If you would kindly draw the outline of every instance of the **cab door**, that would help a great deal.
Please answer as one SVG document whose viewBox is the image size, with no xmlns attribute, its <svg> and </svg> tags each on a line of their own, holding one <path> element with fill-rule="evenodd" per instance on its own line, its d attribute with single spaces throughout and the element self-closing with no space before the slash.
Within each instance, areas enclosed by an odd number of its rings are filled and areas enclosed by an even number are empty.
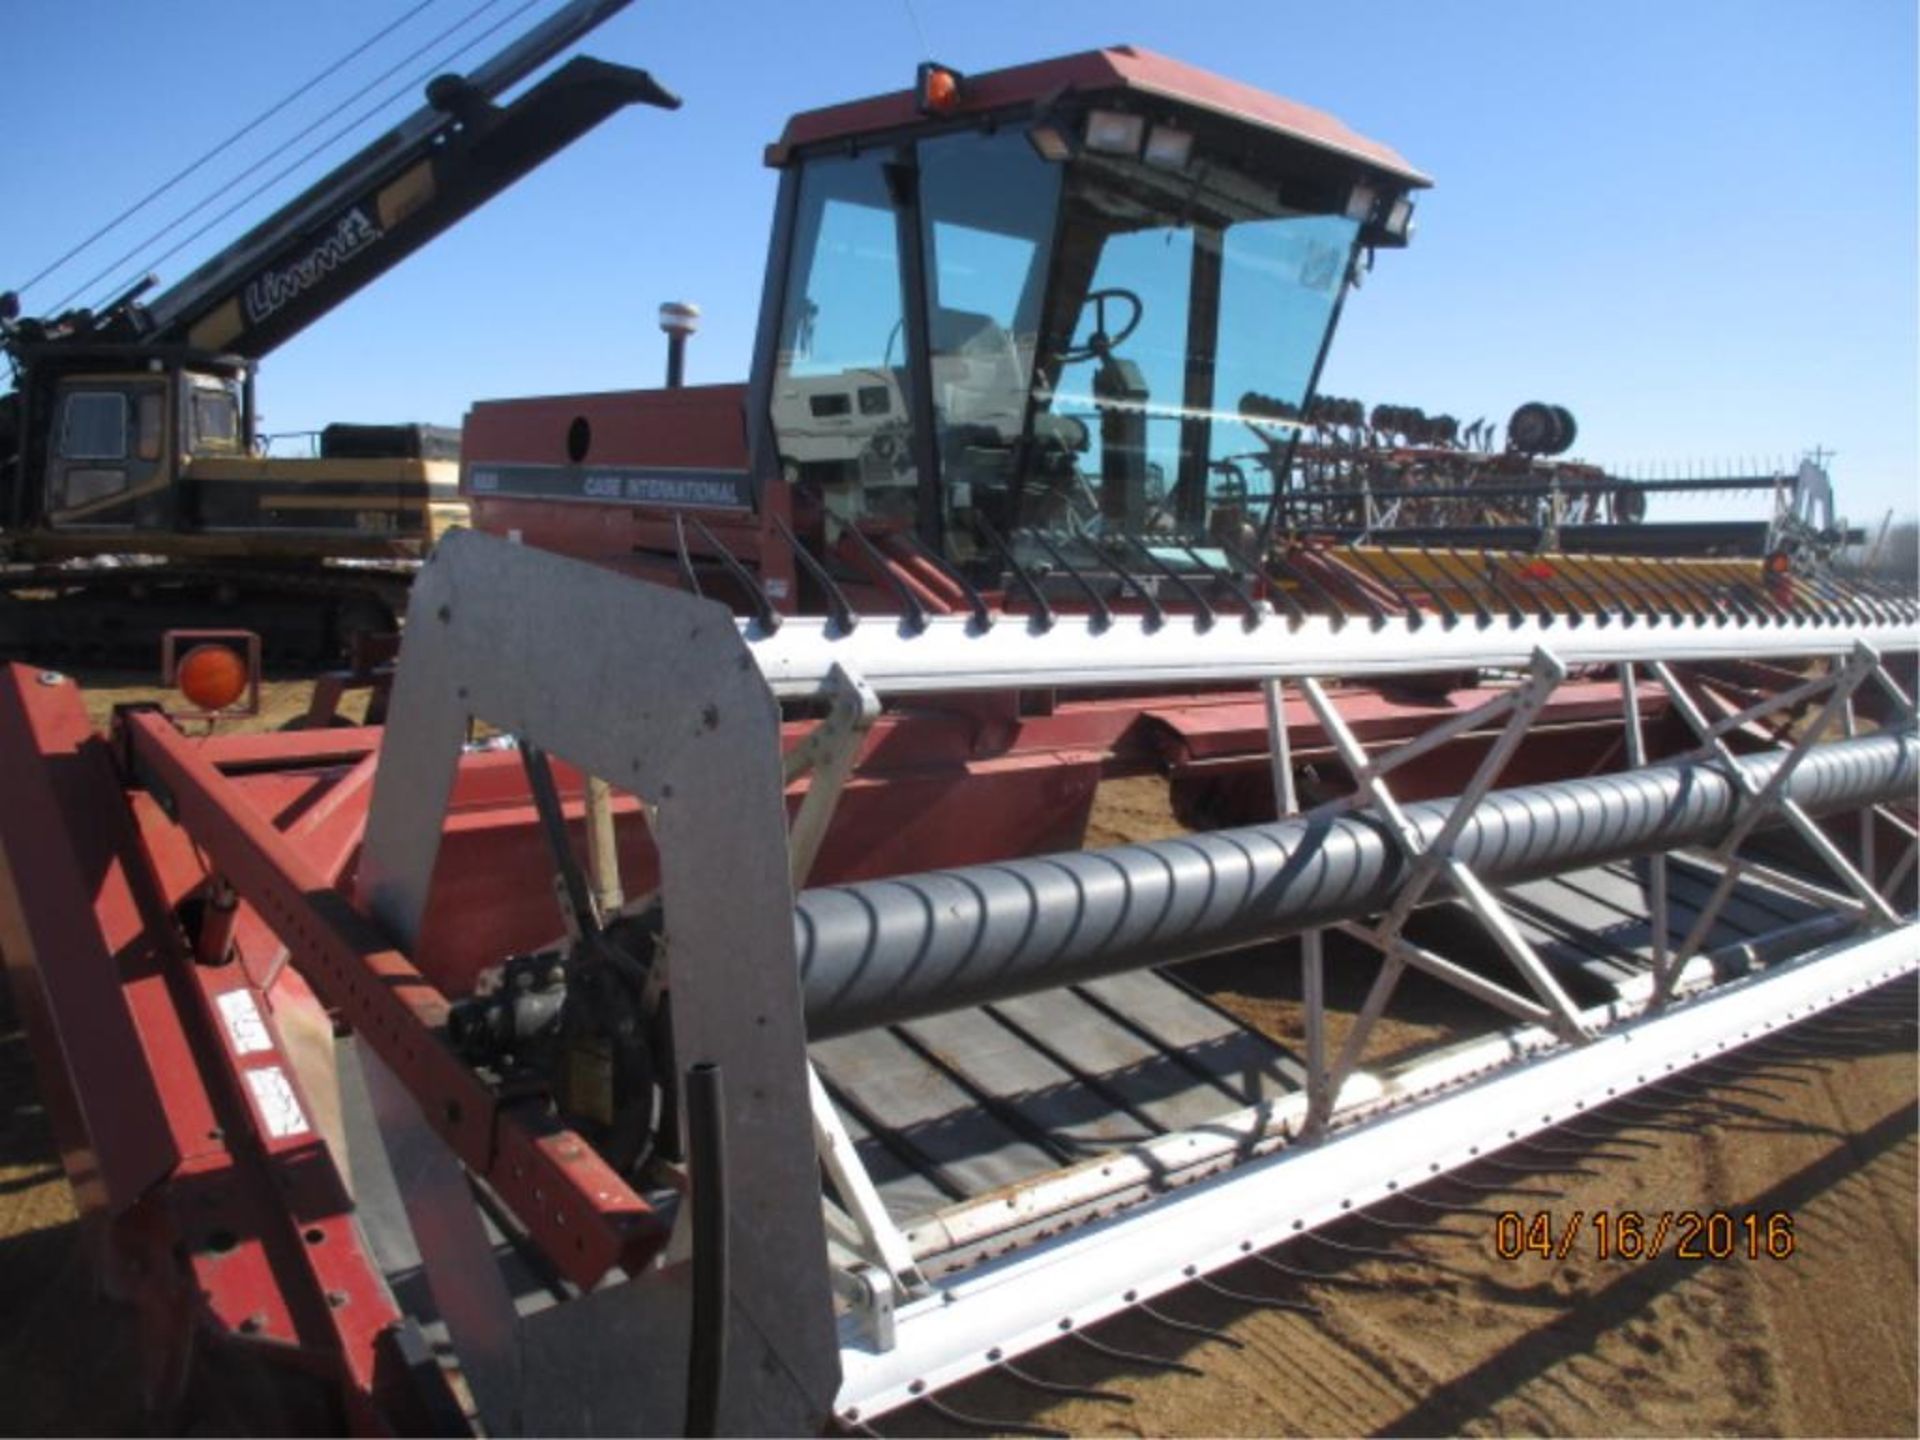
<svg viewBox="0 0 1920 1440">
<path fill-rule="evenodd" d="M 165 487 L 169 412 L 165 377 L 68 378 L 56 388 L 47 453 L 44 504 L 50 523 L 60 528 L 131 528 L 140 522 L 138 501 Z"/>
</svg>

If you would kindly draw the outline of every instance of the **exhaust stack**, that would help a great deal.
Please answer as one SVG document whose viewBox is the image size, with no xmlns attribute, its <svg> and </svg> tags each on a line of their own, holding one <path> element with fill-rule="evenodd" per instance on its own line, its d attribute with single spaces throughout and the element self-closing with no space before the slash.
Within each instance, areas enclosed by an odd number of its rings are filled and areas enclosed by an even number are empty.
<svg viewBox="0 0 1920 1440">
<path fill-rule="evenodd" d="M 664 302 L 659 309 L 659 325 L 668 337 L 668 355 L 665 387 L 672 389 L 681 388 L 684 382 L 684 356 L 687 339 L 697 330 L 701 313 L 698 306 L 689 302 Z"/>
</svg>

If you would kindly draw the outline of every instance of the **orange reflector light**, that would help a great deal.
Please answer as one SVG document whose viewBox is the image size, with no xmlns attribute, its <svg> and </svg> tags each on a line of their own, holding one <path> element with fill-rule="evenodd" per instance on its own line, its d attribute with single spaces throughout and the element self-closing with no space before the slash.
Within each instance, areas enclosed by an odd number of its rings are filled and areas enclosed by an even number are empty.
<svg viewBox="0 0 1920 1440">
<path fill-rule="evenodd" d="M 210 713 L 223 711 L 235 704 L 246 690 L 249 678 L 246 662 L 232 649 L 220 644 L 204 644 L 193 647 L 179 662 L 175 675 L 175 683 L 183 695 L 201 710 Z"/>
<path fill-rule="evenodd" d="M 947 115 L 958 109 L 961 99 L 961 78 L 958 72 L 933 62 L 923 62 L 918 69 L 917 84 L 919 107 L 923 113 Z"/>
<path fill-rule="evenodd" d="M 1792 569 L 1792 558 L 1785 550 L 1778 550 L 1768 554 L 1764 563 L 1766 572 L 1772 577 L 1783 577 L 1789 575 Z"/>
<path fill-rule="evenodd" d="M 1528 581 L 1547 581 L 1554 579 L 1555 571 L 1552 565 L 1543 560 L 1533 560 L 1523 566 L 1520 573 Z"/>
</svg>

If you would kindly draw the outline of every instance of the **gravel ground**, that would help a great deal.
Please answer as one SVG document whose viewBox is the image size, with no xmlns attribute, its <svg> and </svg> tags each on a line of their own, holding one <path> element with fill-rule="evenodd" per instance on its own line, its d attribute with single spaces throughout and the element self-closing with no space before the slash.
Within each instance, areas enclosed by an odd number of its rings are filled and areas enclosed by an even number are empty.
<svg viewBox="0 0 1920 1440">
<path fill-rule="evenodd" d="M 1135 1368 L 1067 1347 L 1035 1359 L 1036 1372 L 1129 1396 L 1130 1403 L 1069 1399 L 1046 1402 L 1001 1376 L 974 1382 L 948 1397 L 961 1411 L 1095 1435 L 1441 1433 L 1914 1435 L 1920 1423 L 1916 1392 L 1916 990 L 1907 982 L 1870 1013 L 1843 1012 L 1647 1108 L 1595 1123 L 1596 1140 L 1566 1139 L 1577 1174 L 1500 1177 L 1498 1192 L 1434 1191 L 1489 1213 L 1446 1217 L 1453 1235 L 1404 1236 L 1361 1222 L 1337 1233 L 1350 1244 L 1393 1245 L 1399 1259 L 1362 1258 L 1303 1240 L 1277 1256 L 1309 1279 L 1249 1264 L 1219 1278 L 1230 1289 L 1313 1304 L 1317 1314 L 1277 1311 L 1191 1290 L 1166 1301 L 1165 1314 L 1221 1331 L 1207 1340 L 1131 1315 L 1102 1329 L 1108 1343 L 1182 1360 L 1194 1374 Z M 0 1434 L 132 1433 L 140 1430 L 125 1325 L 116 1307 L 94 1295 L 69 1194 L 35 1092 L 26 1044 L 0 986 Z M 1791 1213 L 1796 1244 L 1790 1259 L 1599 1261 L 1589 1227 L 1564 1259 L 1500 1258 L 1492 1213 L 1548 1211 L 1559 1231 L 1577 1214 L 1624 1210 Z M 1238 991 L 1227 971 L 1207 977 L 1225 1005 L 1283 1036 L 1298 1032 L 1295 981 L 1269 966 L 1264 987 Z M 1095 817 L 1098 843 L 1167 833 L 1172 822 L 1149 789 L 1108 787 Z M 117 699 L 152 698 L 139 676 L 88 676 L 110 688 L 94 697 L 100 719 Z M 304 685 L 270 685 L 263 726 L 304 710 Z M 1387 1047 L 1419 1042 L 1433 1029 L 1425 1017 L 1399 1013 L 1382 1036 Z M 1335 1006 L 1357 1007 L 1363 976 L 1336 968 L 1329 985 Z M 922 1410 L 884 1425 L 888 1432 L 953 1428 Z M 1407 1222 L 1434 1218 L 1405 1204 L 1385 1217 Z"/>
</svg>

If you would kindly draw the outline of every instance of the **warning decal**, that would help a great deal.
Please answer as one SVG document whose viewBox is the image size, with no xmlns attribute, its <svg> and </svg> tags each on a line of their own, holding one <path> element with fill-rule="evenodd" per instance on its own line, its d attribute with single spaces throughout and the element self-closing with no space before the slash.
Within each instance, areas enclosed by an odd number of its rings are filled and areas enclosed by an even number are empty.
<svg viewBox="0 0 1920 1440">
<path fill-rule="evenodd" d="M 274 1048 L 271 1036 L 250 992 L 242 988 L 218 994 L 216 1004 L 224 1022 L 235 1054 L 241 1056 L 269 1051 Z"/>
<path fill-rule="evenodd" d="M 245 1071 L 261 1120 L 269 1135 L 276 1139 L 309 1133 L 310 1127 L 297 1097 L 286 1075 L 279 1066 L 271 1065 Z"/>
</svg>

